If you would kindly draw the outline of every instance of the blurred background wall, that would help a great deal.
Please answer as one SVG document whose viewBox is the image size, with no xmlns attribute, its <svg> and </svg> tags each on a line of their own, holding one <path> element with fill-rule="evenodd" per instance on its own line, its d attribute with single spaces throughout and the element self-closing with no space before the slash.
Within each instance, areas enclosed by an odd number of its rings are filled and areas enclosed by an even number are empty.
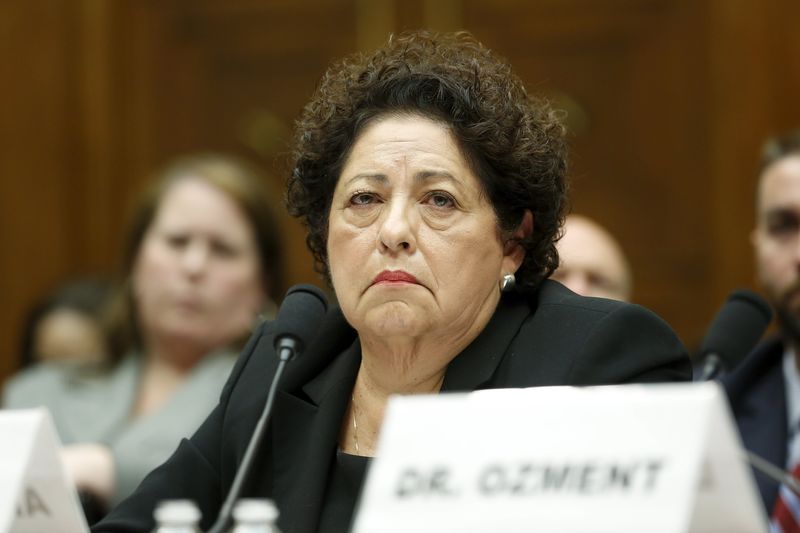
<svg viewBox="0 0 800 533">
<path fill-rule="evenodd" d="M 425 27 L 440 30 L 466 29 L 511 61 L 532 92 L 545 93 L 567 112 L 574 150 L 571 170 L 574 210 L 597 218 L 618 237 L 631 259 L 635 275 L 635 300 L 664 316 L 690 348 L 696 346 L 714 312 L 731 288 L 753 286 L 753 265 L 748 236 L 753 224 L 753 194 L 758 147 L 764 137 L 800 124 L 800 2 L 787 0 L 6 0 L 0 3 L 0 364 L 0 380 L 16 369 L 20 324 L 31 303 L 61 280 L 76 275 L 113 272 L 118 261 L 130 199 L 155 168 L 176 153 L 191 150 L 228 150 L 256 159 L 268 169 L 277 190 L 285 179 L 286 148 L 293 121 L 331 59 L 381 44 L 390 32 Z M 299 224 L 287 223 L 288 282 L 316 281 Z"/>
</svg>

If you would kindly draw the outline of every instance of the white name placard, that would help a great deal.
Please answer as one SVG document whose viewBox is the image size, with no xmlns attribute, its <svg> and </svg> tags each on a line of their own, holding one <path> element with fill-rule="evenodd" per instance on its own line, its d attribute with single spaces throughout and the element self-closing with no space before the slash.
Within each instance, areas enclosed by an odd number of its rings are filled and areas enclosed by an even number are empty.
<svg viewBox="0 0 800 533">
<path fill-rule="evenodd" d="M 88 528 L 75 488 L 68 478 L 58 452 L 60 444 L 49 413 L 43 409 L 0 411 L 0 532 L 23 533 L 57 532 L 62 533 L 87 533 Z"/>
<path fill-rule="evenodd" d="M 767 532 L 767 522 L 723 393 L 715 383 L 670 385 L 634 385 L 578 388 L 562 387 L 483 391 L 469 394 L 403 397 L 391 399 L 380 438 L 378 456 L 371 466 L 354 524 L 354 533 L 448 532 L 469 533 L 501 532 L 608 533 Z"/>
</svg>

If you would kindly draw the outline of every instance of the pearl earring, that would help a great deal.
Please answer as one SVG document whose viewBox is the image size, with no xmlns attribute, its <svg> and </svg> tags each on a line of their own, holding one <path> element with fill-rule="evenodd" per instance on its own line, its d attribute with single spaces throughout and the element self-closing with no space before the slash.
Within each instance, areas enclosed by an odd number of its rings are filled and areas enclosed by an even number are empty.
<svg viewBox="0 0 800 533">
<path fill-rule="evenodd" d="M 507 274 L 503 276 L 503 277 L 500 283 L 500 288 L 502 292 L 510 292 L 514 289 L 516 282 L 514 274 Z"/>
</svg>

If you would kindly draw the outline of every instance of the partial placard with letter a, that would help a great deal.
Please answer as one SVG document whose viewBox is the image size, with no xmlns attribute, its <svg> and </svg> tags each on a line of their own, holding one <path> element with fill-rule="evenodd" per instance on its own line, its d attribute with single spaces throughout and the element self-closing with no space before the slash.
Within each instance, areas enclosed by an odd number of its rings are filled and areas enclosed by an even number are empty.
<svg viewBox="0 0 800 533">
<path fill-rule="evenodd" d="M 550 387 L 431 396 L 399 397 L 390 401 L 379 442 L 378 455 L 371 466 L 355 519 L 353 533 L 405 533 L 409 531 L 447 533 L 521 532 L 576 533 L 754 533 L 767 532 L 766 518 L 723 393 L 715 383 L 585 387 Z"/>
<path fill-rule="evenodd" d="M 88 528 L 75 488 L 68 478 L 58 453 L 60 446 L 50 415 L 45 409 L 0 411 L 0 533 L 37 533 L 47 531 L 63 533 L 87 533 Z"/>
</svg>

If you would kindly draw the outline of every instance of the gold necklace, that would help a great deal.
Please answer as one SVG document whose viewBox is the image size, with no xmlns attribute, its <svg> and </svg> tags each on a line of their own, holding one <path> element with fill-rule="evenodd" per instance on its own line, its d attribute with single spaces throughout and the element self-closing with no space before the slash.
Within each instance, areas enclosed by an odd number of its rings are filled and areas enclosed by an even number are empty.
<svg viewBox="0 0 800 533">
<path fill-rule="evenodd" d="M 354 393 L 351 398 L 352 403 L 351 404 L 352 415 L 353 431 L 353 438 L 355 450 L 357 455 L 359 455 L 359 446 L 358 437 L 357 432 L 358 434 L 358 428 L 356 414 L 356 409 Z"/>
</svg>

